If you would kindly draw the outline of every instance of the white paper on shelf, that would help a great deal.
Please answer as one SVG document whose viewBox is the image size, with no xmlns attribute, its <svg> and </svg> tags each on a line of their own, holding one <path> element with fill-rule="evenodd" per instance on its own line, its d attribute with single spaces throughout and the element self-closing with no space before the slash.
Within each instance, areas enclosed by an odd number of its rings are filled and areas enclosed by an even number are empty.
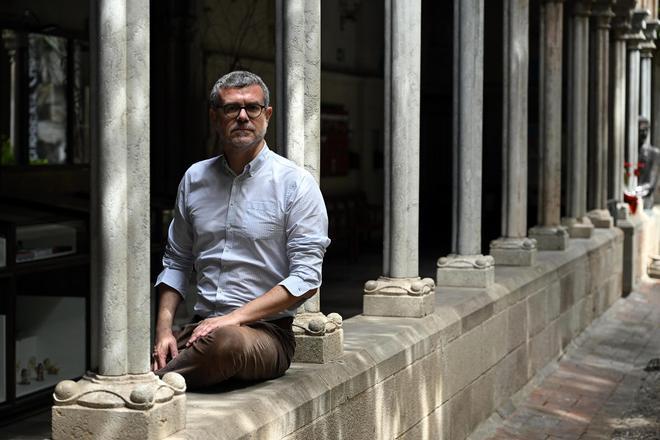
<svg viewBox="0 0 660 440">
<path fill-rule="evenodd" d="M 76 253 L 76 227 L 65 224 L 41 224 L 16 227 L 16 231 L 17 249 L 16 262 L 22 262 L 31 261 Z"/>
</svg>

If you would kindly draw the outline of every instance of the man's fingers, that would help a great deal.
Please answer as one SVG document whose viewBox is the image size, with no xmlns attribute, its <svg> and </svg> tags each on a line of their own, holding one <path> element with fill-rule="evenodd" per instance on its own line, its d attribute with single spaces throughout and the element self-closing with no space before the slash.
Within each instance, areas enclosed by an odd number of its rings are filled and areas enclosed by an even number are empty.
<svg viewBox="0 0 660 440">
<path fill-rule="evenodd" d="M 162 349 L 157 352 L 157 360 L 159 369 L 164 368 L 166 364 L 166 353 L 163 353 Z"/>
<path fill-rule="evenodd" d="M 175 340 L 171 340 L 169 344 L 169 350 L 171 354 L 171 357 L 174 358 L 178 355 L 178 350 L 177 345 Z"/>
</svg>

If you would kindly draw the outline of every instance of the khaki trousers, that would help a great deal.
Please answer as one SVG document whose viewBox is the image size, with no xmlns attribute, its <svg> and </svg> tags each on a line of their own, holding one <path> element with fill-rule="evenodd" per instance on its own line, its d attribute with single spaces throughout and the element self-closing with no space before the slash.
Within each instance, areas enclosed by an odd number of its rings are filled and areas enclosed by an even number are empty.
<svg viewBox="0 0 660 440">
<path fill-rule="evenodd" d="M 241 326 L 228 326 L 220 328 L 193 343 L 190 347 L 186 348 L 187 343 L 198 323 L 187 324 L 177 336 L 177 343 L 179 354 L 164 367 L 155 373 L 161 377 L 168 372 L 177 372 L 185 378 L 189 390 L 217 384 L 229 379 L 251 381 L 272 379 L 283 375 L 289 367 L 295 351 L 295 340 L 291 327 L 293 318 L 282 318 L 274 321 L 261 321 Z"/>
</svg>

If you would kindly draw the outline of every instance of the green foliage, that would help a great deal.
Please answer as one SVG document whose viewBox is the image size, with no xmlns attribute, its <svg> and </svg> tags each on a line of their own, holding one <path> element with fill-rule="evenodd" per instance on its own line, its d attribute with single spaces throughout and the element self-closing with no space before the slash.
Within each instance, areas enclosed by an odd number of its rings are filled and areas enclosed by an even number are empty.
<svg viewBox="0 0 660 440">
<path fill-rule="evenodd" d="M 3 134 L 0 138 L 0 165 L 15 165 L 15 158 L 13 152 L 12 146 L 10 140 Z"/>
</svg>

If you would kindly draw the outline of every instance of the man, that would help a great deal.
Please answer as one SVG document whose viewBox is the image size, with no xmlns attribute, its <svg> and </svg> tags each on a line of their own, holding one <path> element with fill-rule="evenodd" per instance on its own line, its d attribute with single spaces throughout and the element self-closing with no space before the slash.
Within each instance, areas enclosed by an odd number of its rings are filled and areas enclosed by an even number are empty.
<svg viewBox="0 0 660 440">
<path fill-rule="evenodd" d="M 660 149 L 651 145 L 646 142 L 649 134 L 650 123 L 647 117 L 639 116 L 638 131 L 639 158 L 638 156 L 639 181 L 636 190 L 637 195 L 643 198 L 644 208 L 645 210 L 653 209 L 655 188 L 658 180 L 658 167 L 660 159 Z"/>
<path fill-rule="evenodd" d="M 223 155 L 194 164 L 188 169 L 180 183 L 163 263 L 164 269 L 157 278 L 160 300 L 157 322 L 153 367 L 158 376 L 174 370 L 185 377 L 189 388 L 197 388 L 221 382 L 230 378 L 245 380 L 263 380 L 281 376 L 289 366 L 295 349 L 294 337 L 291 328 L 296 307 L 320 287 L 322 259 L 330 241 L 327 236 L 327 213 L 319 188 L 311 174 L 269 150 L 264 139 L 273 110 L 269 105 L 269 90 L 258 75 L 238 70 L 220 78 L 211 90 L 209 115 L 223 150 Z M 175 312 L 185 293 L 188 277 L 193 267 L 196 272 L 197 289 L 196 318 L 175 337 L 171 328 Z"/>
</svg>

